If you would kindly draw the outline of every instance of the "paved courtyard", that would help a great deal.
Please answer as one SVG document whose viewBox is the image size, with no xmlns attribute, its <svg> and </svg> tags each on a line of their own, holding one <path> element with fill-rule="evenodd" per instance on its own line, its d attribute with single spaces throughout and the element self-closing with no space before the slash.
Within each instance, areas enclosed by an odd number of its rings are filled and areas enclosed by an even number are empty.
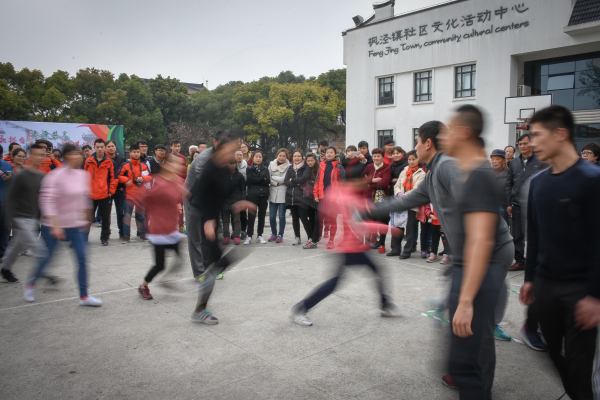
<svg viewBox="0 0 600 400">
<path fill-rule="evenodd" d="M 331 274 L 338 257 L 321 249 L 307 250 L 291 245 L 292 228 L 289 220 L 283 244 L 235 246 L 246 257 L 225 274 L 225 278 L 217 283 L 209 308 L 220 321 L 217 326 L 196 325 L 189 320 L 196 298 L 186 251 L 183 268 L 168 278 L 175 281 L 178 290 L 169 290 L 157 281 L 150 286 L 154 301 L 141 301 L 136 290 L 153 261 L 152 245 L 144 243 L 119 244 L 114 218 L 110 246 L 100 247 L 98 228 L 92 228 L 89 250 L 90 293 L 104 301 L 102 308 L 78 307 L 74 255 L 64 242 L 59 248 L 51 268 L 64 281 L 56 287 L 41 281 L 34 304 L 24 302 L 21 285 L 0 284 L 0 399 L 424 399 L 458 399 L 458 393 L 441 385 L 450 325 L 423 315 L 429 309 L 427 299 L 443 296 L 447 286 L 443 264 L 429 264 L 416 255 L 405 261 L 370 252 L 384 269 L 394 298 L 401 307 L 402 315 L 396 318 L 379 317 L 374 281 L 366 269 L 352 269 L 345 275 L 340 289 L 309 313 L 314 325 L 306 328 L 293 324 L 288 318 L 290 307 Z M 496 342 L 497 360 L 494 399 L 557 399 L 565 392 L 546 353 L 537 353 L 518 342 Z M 516 293 L 511 292 L 503 329 L 518 339 L 525 312 Z M 29 273 L 34 258 L 21 256 L 13 270 L 22 282 Z M 511 290 L 518 291 L 524 275 L 512 272 L 508 276 Z M 188 250 L 185 239 L 180 249 Z"/>
</svg>

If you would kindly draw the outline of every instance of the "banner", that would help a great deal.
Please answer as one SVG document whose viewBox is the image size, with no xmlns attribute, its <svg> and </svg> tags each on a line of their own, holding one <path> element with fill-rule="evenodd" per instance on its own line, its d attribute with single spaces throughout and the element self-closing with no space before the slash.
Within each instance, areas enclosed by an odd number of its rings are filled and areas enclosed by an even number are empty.
<svg viewBox="0 0 600 400">
<path fill-rule="evenodd" d="M 30 145 L 40 138 L 51 142 L 54 148 L 62 149 L 65 144 L 70 143 L 80 149 L 86 144 L 94 148 L 94 141 L 98 138 L 105 140 L 115 140 L 117 147 L 117 154 L 124 155 L 124 145 L 123 126 L 117 125 L 82 124 L 72 123 L 30 122 L 28 121 L 0 121 L 0 143 L 6 152 L 10 143 L 14 142 L 19 143 L 27 152 Z"/>
</svg>

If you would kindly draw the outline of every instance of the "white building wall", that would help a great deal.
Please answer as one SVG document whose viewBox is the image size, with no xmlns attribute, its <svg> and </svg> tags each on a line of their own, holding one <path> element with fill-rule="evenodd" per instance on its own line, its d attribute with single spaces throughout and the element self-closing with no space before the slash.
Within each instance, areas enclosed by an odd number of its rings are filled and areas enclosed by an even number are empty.
<svg viewBox="0 0 600 400">
<path fill-rule="evenodd" d="M 504 111 L 505 97 L 516 96 L 517 85 L 522 83 L 523 61 L 596 51 L 600 48 L 599 34 L 570 36 L 562 31 L 569 19 L 572 5 L 571 0 L 530 0 L 524 1 L 468 0 L 457 2 L 347 31 L 344 37 L 344 58 L 347 68 L 347 144 L 356 144 L 361 140 L 367 140 L 372 148 L 377 145 L 377 130 L 394 129 L 395 142 L 406 149 L 413 149 L 412 129 L 432 119 L 447 121 L 450 110 L 467 103 L 480 105 L 487 113 L 485 138 L 488 148 L 501 148 L 514 141 L 514 126 L 504 124 Z M 477 63 L 476 98 L 466 99 L 454 99 L 454 66 Z M 426 104 L 413 103 L 413 72 L 433 69 L 433 101 Z M 395 81 L 395 106 L 378 106 L 378 78 L 394 75 Z M 416 29 L 417 35 L 404 40 L 369 46 L 368 39 L 412 27 Z M 472 27 L 465 26 L 447 31 L 446 21 L 456 18 L 460 26 L 461 17 L 472 13 L 476 17 Z M 386 51 L 387 46 L 398 50 L 398 54 L 370 57 L 369 51 Z M 460 35 L 460 42 L 454 41 L 425 46 L 425 42 Z M 528 22 L 528 26 L 499 32 L 494 31 L 500 26 Z M 475 37 L 464 38 L 474 30 L 481 31 L 493 25 L 493 33 Z M 491 10 L 491 21 L 477 23 L 477 13 Z M 443 22 L 443 33 L 431 32 L 433 22 Z M 401 44 L 421 44 L 421 48 L 402 50 Z M 501 19 L 493 13 L 502 6 L 508 10 Z M 427 25 L 428 35 L 417 36 L 420 25 Z M 511 8 L 522 3 L 527 11 L 520 14 Z"/>
</svg>

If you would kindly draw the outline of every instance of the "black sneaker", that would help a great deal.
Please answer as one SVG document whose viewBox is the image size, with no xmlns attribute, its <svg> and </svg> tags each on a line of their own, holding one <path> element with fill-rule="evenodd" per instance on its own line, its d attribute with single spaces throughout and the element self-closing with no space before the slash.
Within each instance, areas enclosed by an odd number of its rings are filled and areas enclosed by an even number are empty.
<svg viewBox="0 0 600 400">
<path fill-rule="evenodd" d="M 4 279 L 9 283 L 18 283 L 19 281 L 17 277 L 10 271 L 5 269 L 0 269 L 0 274 L 1 274 L 3 279 Z"/>
</svg>

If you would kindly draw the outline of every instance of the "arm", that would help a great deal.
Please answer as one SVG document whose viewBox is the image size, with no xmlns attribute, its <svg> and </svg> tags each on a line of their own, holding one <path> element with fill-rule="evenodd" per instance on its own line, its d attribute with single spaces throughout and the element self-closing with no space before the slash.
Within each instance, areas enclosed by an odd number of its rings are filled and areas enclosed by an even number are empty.
<svg viewBox="0 0 600 400">
<path fill-rule="evenodd" d="M 115 173 L 115 169 L 114 164 L 113 162 L 110 162 L 109 172 L 110 176 L 110 182 L 109 191 L 110 195 L 114 195 L 116 192 L 117 186 L 119 182 Z"/>
<path fill-rule="evenodd" d="M 309 180 L 311 171 L 309 168 L 305 168 L 302 175 L 294 178 L 292 178 L 292 184 L 295 185 L 301 186 Z"/>
<path fill-rule="evenodd" d="M 432 177 L 428 174 L 425 178 L 423 184 L 409 192 L 407 195 L 401 198 L 393 198 L 381 204 L 376 208 L 370 211 L 371 216 L 376 219 L 384 217 L 391 212 L 409 210 L 431 202 L 426 184 L 428 179 Z"/>
<path fill-rule="evenodd" d="M 273 186 L 278 186 L 284 182 L 285 176 L 274 176 L 269 170 L 270 174 L 270 178 L 271 184 Z M 287 174 L 287 171 L 286 172 Z"/>
<path fill-rule="evenodd" d="M 51 158 L 51 161 L 52 163 L 56 168 L 63 167 L 63 164 L 58 160 L 54 158 Z"/>
<path fill-rule="evenodd" d="M 295 186 L 293 182 L 293 175 L 291 171 L 293 171 L 293 168 L 289 168 L 287 171 L 283 182 L 286 186 L 291 187 Z"/>
<path fill-rule="evenodd" d="M 125 184 L 131 181 L 131 179 L 129 176 L 129 171 L 126 165 L 124 165 L 121 169 L 120 173 L 118 177 L 118 182 L 121 183 Z"/>
<path fill-rule="evenodd" d="M 342 167 L 344 166 L 338 166 L 339 172 L 340 180 L 346 180 L 346 173 L 344 168 Z"/>
</svg>

